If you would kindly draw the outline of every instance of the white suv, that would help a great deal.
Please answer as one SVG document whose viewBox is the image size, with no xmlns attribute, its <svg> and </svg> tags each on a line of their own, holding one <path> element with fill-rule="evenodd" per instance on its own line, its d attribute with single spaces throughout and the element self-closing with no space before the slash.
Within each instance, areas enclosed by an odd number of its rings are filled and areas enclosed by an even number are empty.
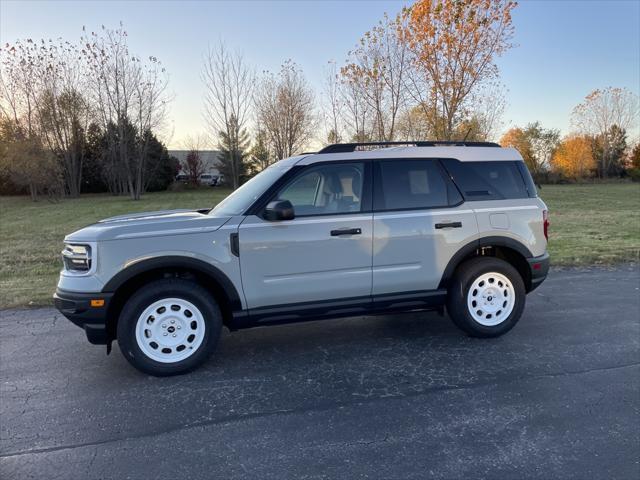
<svg viewBox="0 0 640 480">
<path fill-rule="evenodd" d="M 446 308 L 451 318 L 464 332 L 477 337 L 493 337 L 511 330 L 523 312 L 525 296 L 542 282 L 548 273 L 547 234 L 547 210 L 518 151 L 490 143 L 409 142 L 401 144 L 335 144 L 314 153 L 283 159 L 253 178 L 211 210 L 181 210 L 152 212 L 108 218 L 65 237 L 64 263 L 55 297 L 56 307 L 73 322 L 84 328 L 91 343 L 110 345 L 116 338 L 124 355 L 136 368 L 154 375 L 178 374 L 197 367 L 215 350 L 223 324 L 231 330 L 304 320 Z"/>
</svg>

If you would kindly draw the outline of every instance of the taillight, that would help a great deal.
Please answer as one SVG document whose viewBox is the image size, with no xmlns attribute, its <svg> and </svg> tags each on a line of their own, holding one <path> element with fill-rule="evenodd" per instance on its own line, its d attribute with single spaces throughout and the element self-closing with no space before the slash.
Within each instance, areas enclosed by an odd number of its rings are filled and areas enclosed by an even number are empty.
<svg viewBox="0 0 640 480">
<path fill-rule="evenodd" d="M 543 227 L 544 235 L 548 242 L 548 237 L 549 219 L 549 215 L 548 210 L 543 210 Z"/>
</svg>

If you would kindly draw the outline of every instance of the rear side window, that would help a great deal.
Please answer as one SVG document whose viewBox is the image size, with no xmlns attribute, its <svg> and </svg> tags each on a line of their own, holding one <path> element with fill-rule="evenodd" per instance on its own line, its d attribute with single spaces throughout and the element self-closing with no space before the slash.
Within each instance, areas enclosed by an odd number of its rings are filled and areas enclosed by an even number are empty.
<svg viewBox="0 0 640 480">
<path fill-rule="evenodd" d="M 380 187 L 377 191 L 376 200 L 376 210 L 394 210 L 444 207 L 454 204 L 460 203 L 461 199 L 457 191 L 444 176 L 440 166 L 433 160 L 390 160 L 379 162 L 380 168 Z"/>
<path fill-rule="evenodd" d="M 522 175 L 517 164 L 522 162 L 512 161 L 496 161 L 466 162 L 450 159 L 444 159 L 443 164 L 467 201 L 481 200 L 492 200 L 526 198 L 530 196 Z"/>
</svg>

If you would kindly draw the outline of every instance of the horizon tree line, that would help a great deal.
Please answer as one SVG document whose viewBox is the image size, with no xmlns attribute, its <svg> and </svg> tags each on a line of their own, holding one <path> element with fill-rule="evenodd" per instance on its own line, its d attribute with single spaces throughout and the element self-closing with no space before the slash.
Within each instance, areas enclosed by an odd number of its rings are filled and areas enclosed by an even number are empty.
<svg viewBox="0 0 640 480">
<path fill-rule="evenodd" d="M 561 138 L 560 131 L 556 129 L 544 129 L 539 122 L 531 123 L 524 127 L 514 127 L 505 132 L 500 141 L 500 145 L 516 147 L 521 154 L 535 178 L 540 181 L 617 177 L 628 173 L 635 179 L 640 179 L 640 166 L 637 161 L 640 150 L 640 143 L 630 148 L 627 131 L 637 125 L 639 104 L 638 96 L 623 88 L 610 87 L 589 93 L 583 101 L 573 109 L 571 120 L 573 131 Z"/>
<path fill-rule="evenodd" d="M 322 91 L 315 92 L 299 66 L 291 59 L 285 60 L 277 72 L 261 72 L 222 42 L 205 52 L 200 76 L 204 86 L 204 133 L 188 136 L 183 142 L 189 152 L 183 169 L 196 184 L 203 168 L 200 151 L 215 144 L 220 153 L 220 170 L 231 188 L 238 188 L 245 180 L 280 159 L 306 151 L 311 142 L 422 140 L 495 140 L 501 129 L 506 100 L 496 60 L 513 47 L 514 28 L 511 15 L 516 3 L 509 0 L 465 0 L 458 2 L 419 0 L 392 16 L 387 14 L 347 53 L 344 62 L 329 61 Z M 100 183 L 112 193 L 138 199 L 161 172 L 168 177 L 160 183 L 166 185 L 180 168 L 158 139 L 166 123 L 169 103 L 168 74 L 156 56 L 142 58 L 129 51 L 126 32 L 121 24 L 116 30 L 103 27 L 97 32 L 83 32 L 79 42 L 19 40 L 0 49 L 0 190 L 7 179 L 29 190 L 34 199 L 38 194 L 78 196 L 88 185 Z M 538 121 L 506 131 L 500 142 L 518 148 L 536 178 L 548 180 L 551 173 L 570 178 L 619 175 L 627 165 L 627 132 L 638 122 L 638 96 L 625 89 L 611 87 L 591 92 L 572 112 L 573 132 L 562 139 L 558 130 L 544 128 Z"/>
</svg>

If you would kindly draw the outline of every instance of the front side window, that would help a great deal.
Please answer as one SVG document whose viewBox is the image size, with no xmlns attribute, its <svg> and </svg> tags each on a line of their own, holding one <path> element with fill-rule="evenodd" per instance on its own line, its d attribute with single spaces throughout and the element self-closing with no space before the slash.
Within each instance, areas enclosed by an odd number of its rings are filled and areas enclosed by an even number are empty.
<svg viewBox="0 0 640 480">
<path fill-rule="evenodd" d="M 390 160 L 380 162 L 380 168 L 381 198 L 377 199 L 377 210 L 394 210 L 431 208 L 449 206 L 450 191 L 438 165 L 433 160 Z"/>
<path fill-rule="evenodd" d="M 347 164 L 324 165 L 308 168 L 284 187 L 277 195 L 277 200 L 287 200 L 291 202 L 296 216 L 324 215 L 337 214 L 361 211 L 364 174 L 364 163 L 349 163 Z"/>
</svg>

